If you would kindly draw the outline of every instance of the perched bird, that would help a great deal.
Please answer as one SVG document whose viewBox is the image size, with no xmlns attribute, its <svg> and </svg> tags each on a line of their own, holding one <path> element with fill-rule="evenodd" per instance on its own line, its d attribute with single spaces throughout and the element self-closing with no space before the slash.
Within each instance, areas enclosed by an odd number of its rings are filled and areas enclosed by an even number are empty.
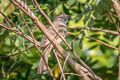
<svg viewBox="0 0 120 80">
<path fill-rule="evenodd" d="M 68 16 L 64 13 L 62 13 L 64 12 L 60 13 L 54 17 L 53 23 L 58 33 L 59 33 L 65 38 L 67 30 L 67 25 L 68 21 L 70 18 L 70 16 Z M 44 57 L 47 64 L 48 64 L 48 56 L 51 51 L 53 47 L 53 46 L 48 39 L 44 36 L 43 36 L 41 41 L 40 44 L 40 48 L 44 49 L 43 50 L 42 55 L 43 53 L 43 57 Z M 37 73 L 40 74 L 47 70 L 46 66 L 43 59 L 41 58 L 39 63 Z M 59 44 L 62 40 L 60 38 L 55 32 L 51 26 L 49 26 L 48 29 L 50 33 L 54 38 L 53 42 L 55 40 L 60 40 L 58 42 Z"/>
</svg>

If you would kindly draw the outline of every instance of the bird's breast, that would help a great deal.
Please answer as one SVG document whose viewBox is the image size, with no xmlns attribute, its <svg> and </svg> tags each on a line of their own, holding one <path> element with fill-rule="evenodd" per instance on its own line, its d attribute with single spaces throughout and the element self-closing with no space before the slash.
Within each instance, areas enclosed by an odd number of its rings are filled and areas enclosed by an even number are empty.
<svg viewBox="0 0 120 80">
<path fill-rule="evenodd" d="M 64 38 L 66 35 L 67 30 L 66 26 L 60 25 L 58 31 Z"/>
</svg>

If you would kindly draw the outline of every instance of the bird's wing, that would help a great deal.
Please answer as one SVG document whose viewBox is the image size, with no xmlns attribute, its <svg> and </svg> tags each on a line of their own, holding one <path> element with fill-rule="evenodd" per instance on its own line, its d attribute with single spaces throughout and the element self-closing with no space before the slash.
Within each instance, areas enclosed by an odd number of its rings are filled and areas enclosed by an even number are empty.
<svg viewBox="0 0 120 80">
<path fill-rule="evenodd" d="M 48 56 L 51 51 L 53 47 L 52 44 L 50 44 L 47 46 L 46 47 L 43 52 L 42 54 L 45 59 L 45 60 L 48 65 Z M 40 74 L 44 72 L 44 70 L 45 72 L 47 68 L 44 62 L 43 58 L 41 58 L 39 63 L 37 73 Z"/>
<path fill-rule="evenodd" d="M 45 36 L 44 34 L 40 42 L 40 48 L 45 48 L 50 42 Z M 56 35 L 56 34 L 52 27 L 51 26 L 47 28 L 52 36 L 55 37 Z"/>
</svg>

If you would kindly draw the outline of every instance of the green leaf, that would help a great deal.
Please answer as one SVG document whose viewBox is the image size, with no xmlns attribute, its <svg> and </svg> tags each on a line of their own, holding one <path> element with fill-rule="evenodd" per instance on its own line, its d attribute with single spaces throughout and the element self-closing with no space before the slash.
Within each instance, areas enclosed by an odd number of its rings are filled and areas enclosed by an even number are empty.
<svg viewBox="0 0 120 80">
<path fill-rule="evenodd" d="M 75 0 L 68 0 L 67 3 L 70 7 L 71 6 L 77 1 Z"/>
</svg>

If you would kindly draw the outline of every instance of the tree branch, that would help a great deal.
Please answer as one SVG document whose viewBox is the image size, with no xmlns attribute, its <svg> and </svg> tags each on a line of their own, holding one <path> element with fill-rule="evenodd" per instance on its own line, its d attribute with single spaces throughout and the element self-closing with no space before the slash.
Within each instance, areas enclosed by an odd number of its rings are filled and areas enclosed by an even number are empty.
<svg viewBox="0 0 120 80">
<path fill-rule="evenodd" d="M 116 35 L 120 34 L 119 33 L 114 31 L 102 29 L 100 28 L 92 28 L 80 26 L 70 26 L 67 28 L 74 29 L 82 29 L 94 31 L 99 31 L 108 33 Z"/>
<path fill-rule="evenodd" d="M 64 50 L 60 45 L 61 44 L 55 43 L 57 42 L 52 40 L 54 40 L 54 37 L 50 34 L 48 33 L 50 33 L 47 29 L 38 19 L 34 14 L 32 11 L 31 13 L 31 11 L 28 7 L 26 3 L 25 3 L 20 0 L 9 0 L 13 2 L 12 3 L 25 12 L 33 21 L 37 26 L 44 34 L 48 39 L 54 46 L 62 56 L 65 60 L 67 55 L 67 54 Z M 85 80 L 90 80 L 89 77 L 87 77 L 89 76 L 92 77 L 94 80 L 95 78 L 96 77 L 100 80 L 100 78 L 95 75 L 95 77 L 94 77 L 92 73 L 91 73 L 85 68 L 79 64 L 74 61 L 71 56 L 68 58 L 68 62 L 69 64 L 76 72 L 77 73 L 84 76 L 81 77 Z M 13 32 L 14 32 L 19 35 L 25 38 L 35 44 L 39 46 L 39 42 L 35 41 L 33 40 L 35 39 L 33 39 L 29 36 L 23 33 L 12 28 L 6 27 L 5 25 L 1 24 L 0 23 L 0 27 L 1 25 L 2 27 L 7 29 Z M 85 75 L 85 73 L 89 73 L 88 74 L 88 76 L 87 75 Z"/>
<path fill-rule="evenodd" d="M 55 32 L 63 41 L 67 47 L 71 50 L 74 55 L 83 66 L 92 74 L 95 79 L 98 77 L 94 74 L 94 73 L 82 60 L 72 48 L 66 41 L 57 31 L 51 20 L 49 18 L 40 7 L 36 0 L 34 0 L 34 1 L 42 15 L 46 18 L 49 23 Z M 69 56 L 68 55 L 68 57 L 69 57 Z"/>
<path fill-rule="evenodd" d="M 119 33 L 119 38 L 118 51 L 118 61 L 119 63 L 118 62 L 119 66 L 118 79 L 119 80 L 120 80 L 120 29 L 118 25 L 116 25 L 116 24 L 114 21 L 111 16 L 111 20 L 114 22 L 112 23 L 115 23 L 114 25 L 115 25 Z M 118 18 L 120 22 L 120 2 L 117 0 L 112 0 L 113 4 L 113 7 L 118 17 Z"/>
<path fill-rule="evenodd" d="M 50 69 L 46 61 L 44 56 L 43 55 L 40 51 L 40 49 L 36 43 L 35 42 L 35 38 L 32 31 L 30 29 L 28 25 L 24 19 L 25 18 L 21 15 L 20 11 L 19 13 L 21 18 L 23 22 L 23 23 L 27 29 L 31 36 L 34 42 L 34 45 L 40 54 L 42 58 L 43 59 L 48 71 L 51 76 L 52 78 L 53 76 L 53 80 L 57 80 L 56 79 Z"/>
</svg>

